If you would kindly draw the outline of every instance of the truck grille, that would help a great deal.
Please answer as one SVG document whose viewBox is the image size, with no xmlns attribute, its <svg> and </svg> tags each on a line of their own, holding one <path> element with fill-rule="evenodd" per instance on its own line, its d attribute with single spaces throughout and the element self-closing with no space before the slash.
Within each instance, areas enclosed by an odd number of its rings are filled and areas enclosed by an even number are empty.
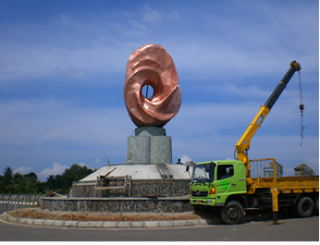
<svg viewBox="0 0 320 245">
<path fill-rule="evenodd" d="M 203 192 L 199 191 L 193 191 L 195 192 L 191 192 L 192 197 L 193 196 L 200 197 L 205 197 L 209 194 L 208 193 L 207 191 Z"/>
</svg>

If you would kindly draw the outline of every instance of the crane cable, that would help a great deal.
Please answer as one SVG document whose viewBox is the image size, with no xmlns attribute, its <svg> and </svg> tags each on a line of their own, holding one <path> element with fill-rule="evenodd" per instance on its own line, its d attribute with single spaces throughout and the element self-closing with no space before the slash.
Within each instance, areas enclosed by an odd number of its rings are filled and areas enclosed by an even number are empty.
<svg viewBox="0 0 320 245">
<path fill-rule="evenodd" d="M 303 114 L 304 106 L 302 96 L 301 78 L 300 77 L 300 69 L 298 72 L 299 86 L 300 102 L 299 109 L 300 107 L 301 120 L 300 118 L 301 122 L 301 141 L 300 146 L 302 146 L 303 138 L 303 131 L 305 127 L 303 125 Z"/>
</svg>

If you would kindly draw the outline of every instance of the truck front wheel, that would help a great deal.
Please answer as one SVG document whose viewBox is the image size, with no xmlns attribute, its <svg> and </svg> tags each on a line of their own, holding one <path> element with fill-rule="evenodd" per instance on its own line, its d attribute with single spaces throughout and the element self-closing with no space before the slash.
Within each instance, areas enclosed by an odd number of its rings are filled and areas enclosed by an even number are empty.
<svg viewBox="0 0 320 245">
<path fill-rule="evenodd" d="M 239 202 L 235 201 L 230 201 L 222 208 L 220 214 L 222 221 L 226 224 L 234 224 L 241 223 L 244 216 L 244 210 L 242 206 Z"/>
<path fill-rule="evenodd" d="M 311 198 L 309 197 L 302 197 L 298 202 L 296 208 L 297 213 L 299 217 L 303 218 L 304 217 L 308 217 L 312 215 L 314 211 L 314 204 Z"/>
<path fill-rule="evenodd" d="M 201 206 L 199 205 L 193 205 L 194 211 L 196 211 L 196 212 L 201 210 Z"/>
</svg>

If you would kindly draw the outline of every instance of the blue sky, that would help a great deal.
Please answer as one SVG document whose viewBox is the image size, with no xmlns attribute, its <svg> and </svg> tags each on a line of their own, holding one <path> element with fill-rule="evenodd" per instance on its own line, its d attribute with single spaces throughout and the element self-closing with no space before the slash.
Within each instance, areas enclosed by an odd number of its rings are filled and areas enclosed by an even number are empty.
<svg viewBox="0 0 320 245">
<path fill-rule="evenodd" d="M 123 98 L 123 88 L 128 57 L 138 48 L 149 43 L 159 44 L 167 50 L 174 60 L 178 73 L 182 96 L 182 104 L 179 112 L 165 127 L 168 136 L 172 136 L 173 162 L 185 155 L 197 162 L 209 160 L 232 159 L 235 145 L 254 117 L 288 69 L 291 61 L 296 60 L 301 64 L 301 77 L 305 108 L 304 117 L 304 141 L 301 147 L 298 75 L 295 74 L 268 116 L 252 140 L 249 155 L 251 159 L 273 157 L 285 167 L 284 175 L 293 175 L 293 168 L 302 163 L 306 163 L 319 173 L 319 2 L 314 0 L 297 0 L 191 1 L 100 1 L 60 0 L 34 1 L 0 0 L 0 164 L 2 169 L 8 166 L 21 173 L 36 172 L 41 180 L 45 180 L 51 174 L 60 174 L 74 163 L 84 164 L 91 168 L 100 168 L 107 163 L 104 152 L 112 163 L 124 163 L 127 151 L 127 139 L 135 128 L 127 113 Z"/>
</svg>

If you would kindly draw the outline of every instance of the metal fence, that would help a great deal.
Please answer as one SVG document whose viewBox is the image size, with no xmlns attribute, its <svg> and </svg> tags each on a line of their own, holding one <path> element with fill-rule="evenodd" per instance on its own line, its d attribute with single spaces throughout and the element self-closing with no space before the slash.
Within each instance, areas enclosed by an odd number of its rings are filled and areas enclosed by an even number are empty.
<svg viewBox="0 0 320 245">
<path fill-rule="evenodd" d="M 0 194 L 0 204 L 11 204 L 30 205 L 35 205 L 39 203 L 41 198 L 44 195 L 35 194 L 37 195 L 31 194 Z"/>
</svg>

